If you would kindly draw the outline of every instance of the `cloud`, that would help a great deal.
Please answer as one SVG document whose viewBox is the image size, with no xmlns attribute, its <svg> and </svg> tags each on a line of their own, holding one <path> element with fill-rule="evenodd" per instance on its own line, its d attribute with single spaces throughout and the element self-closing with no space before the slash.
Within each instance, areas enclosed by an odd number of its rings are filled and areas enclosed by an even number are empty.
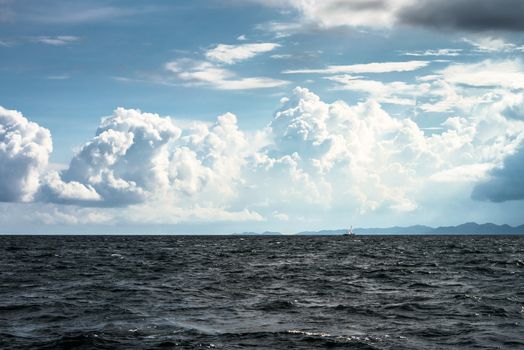
<svg viewBox="0 0 524 350">
<path fill-rule="evenodd" d="M 524 9 L 524 3 L 519 0 L 377 0 L 355 0 L 351 1 L 339 0 L 313 0 L 309 1 L 299 0 L 269 1 L 251 0 L 263 5 L 284 8 L 292 8 L 298 13 L 298 22 L 287 24 L 294 30 L 281 30 L 281 32 L 291 34 L 297 31 L 297 27 L 304 31 L 313 28 L 327 29 L 339 27 L 364 27 L 378 29 L 395 27 L 401 25 L 423 27 L 439 30 L 443 29 L 467 31 L 491 31 L 495 30 L 514 31 L 524 31 L 524 24 L 521 19 Z"/>
<path fill-rule="evenodd" d="M 419 51 L 403 52 L 402 54 L 406 56 L 415 56 L 419 57 L 434 56 L 459 56 L 463 50 L 461 49 L 428 49 L 430 50 Z"/>
<path fill-rule="evenodd" d="M 290 206 L 284 206 L 283 210 L 290 212 L 300 207 L 315 206 L 319 210 L 334 206 L 342 206 L 353 212 L 374 210 L 380 207 L 387 207 L 396 210 L 411 210 L 417 206 L 408 193 L 416 187 L 411 182 L 407 162 L 406 167 L 394 160 L 394 152 L 388 151 L 402 149 L 404 142 L 410 143 L 420 132 L 413 123 L 396 120 L 387 114 L 376 102 L 370 101 L 351 106 L 339 101 L 329 104 L 322 102 L 318 96 L 303 88 L 296 88 L 293 92 L 293 96 L 279 109 L 270 125 L 273 140 L 256 159 L 258 190 L 266 195 L 270 203 L 291 201 Z M 413 136 L 402 139 L 398 136 L 403 133 Z M 270 184 L 263 182 L 264 177 L 273 179 Z"/>
<path fill-rule="evenodd" d="M 255 28 L 260 31 L 265 32 L 269 32 L 273 34 L 277 39 L 285 38 L 291 35 L 295 34 L 304 30 L 306 26 L 305 24 L 301 23 L 285 22 L 271 21 L 269 22 L 261 23 L 256 25 Z"/>
<path fill-rule="evenodd" d="M 95 137 L 81 147 L 79 151 L 71 161 L 69 167 L 59 175 L 53 174 L 47 177 L 46 181 L 39 194 L 40 200 L 61 203 L 69 203 L 98 206 L 123 206 L 131 204 L 144 202 L 148 196 L 157 191 L 165 190 L 169 182 L 166 168 L 169 162 L 167 150 L 168 143 L 180 136 L 180 130 L 169 120 L 153 114 L 143 114 L 137 110 L 126 110 L 119 107 L 111 117 L 104 119 L 98 128 Z"/>
<path fill-rule="evenodd" d="M 14 43 L 10 41 L 4 40 L 0 40 L 0 47 L 10 47 L 14 46 Z"/>
<path fill-rule="evenodd" d="M 277 221 L 281 224 L 293 222 L 307 213 L 331 214 L 343 212 L 349 214 L 414 212 L 446 203 L 471 190 L 480 180 L 479 188 L 502 177 L 497 169 L 512 169 L 511 156 L 521 153 L 519 146 L 524 136 L 522 105 L 524 95 L 520 77 L 524 72 L 524 66 L 519 59 L 485 60 L 473 63 L 451 63 L 429 75 L 417 77 L 411 82 L 370 80 L 358 75 L 342 74 L 327 76 L 338 88 L 363 94 L 365 98 L 354 104 L 338 101 L 324 101 L 310 90 L 298 87 L 285 97 L 266 128 L 247 131 L 240 129 L 235 115 L 228 113 L 218 116 L 214 122 L 183 122 L 139 110 L 119 108 L 101 122 L 93 138 L 82 144 L 66 168 L 35 172 L 32 188 L 19 195 L 17 200 L 40 201 L 44 207 L 38 220 L 49 222 L 67 222 L 74 223 L 75 207 L 80 214 L 108 223 L 130 222 L 167 223 L 217 221 Z M 178 81 L 218 88 L 220 82 L 242 80 L 220 65 L 206 61 L 176 60 L 166 67 Z M 386 72 L 400 67 L 386 64 L 355 65 L 350 69 L 363 72 Z M 488 190 L 475 190 L 474 199 L 494 200 Z M 384 108 L 384 102 L 405 105 L 394 115 Z M 439 188 L 440 200 L 429 195 Z M 426 122 L 437 119 L 433 113 L 439 113 L 437 125 Z M 10 162 L 1 158 L 2 169 Z"/>
<path fill-rule="evenodd" d="M 152 82 L 167 85 L 182 85 L 186 86 L 211 88 L 219 90 L 239 90 L 262 89 L 281 87 L 289 84 L 289 81 L 262 76 L 246 77 L 240 77 L 233 71 L 224 67 L 224 65 L 230 65 L 253 57 L 263 52 L 268 52 L 279 46 L 279 44 L 273 43 L 260 43 L 256 44 L 252 44 L 230 45 L 220 44 L 204 53 L 207 60 L 200 60 L 188 58 L 182 58 L 171 61 L 164 64 L 164 69 L 170 74 L 146 74 L 144 78 L 138 79 L 123 77 L 113 77 L 113 79 L 124 82 Z"/>
<path fill-rule="evenodd" d="M 70 79 L 71 76 L 67 74 L 62 74 L 60 75 L 51 75 L 46 77 L 46 79 L 51 80 L 65 80 Z"/>
<path fill-rule="evenodd" d="M 476 114 L 478 109 L 487 110 L 492 110 L 492 114 L 504 117 L 506 112 L 513 116 L 513 111 L 518 112 L 516 105 L 522 99 L 522 85 L 520 78 L 524 77 L 524 64 L 518 59 L 493 60 L 489 59 L 477 62 L 467 63 L 453 63 L 431 75 L 416 77 L 420 86 L 429 86 L 424 94 L 418 97 L 417 106 L 421 111 L 436 113 L 448 112 Z"/>
<path fill-rule="evenodd" d="M 524 94 L 514 94 L 516 95 L 511 95 L 506 98 L 505 105 L 501 113 L 505 118 L 524 121 Z"/>
<path fill-rule="evenodd" d="M 32 220 L 47 225 L 78 225 L 101 224 L 115 223 L 115 217 L 113 214 L 98 208 L 84 208 L 63 206 L 51 205 L 47 204 L 37 208 L 33 211 Z"/>
<path fill-rule="evenodd" d="M 379 62 L 349 65 L 331 65 L 326 68 L 316 69 L 309 69 L 287 70 L 282 72 L 286 74 L 331 74 L 348 73 L 352 74 L 371 73 L 406 72 L 417 70 L 425 67 L 429 65 L 432 61 L 423 61 L 411 60 L 413 61 L 391 62 Z"/>
<path fill-rule="evenodd" d="M 124 220 L 139 224 L 175 224 L 183 222 L 201 223 L 202 222 L 259 222 L 266 219 L 257 212 L 249 209 L 233 210 L 227 208 L 213 207 L 203 207 L 199 205 L 186 207 L 166 206 L 166 203 L 159 203 L 160 206 L 156 206 L 153 202 L 142 206 L 132 207 L 127 210 Z"/>
<path fill-rule="evenodd" d="M 388 103 L 414 106 L 424 112 L 439 112 L 458 111 L 472 113 L 471 108 L 490 105 L 497 108 L 497 113 L 502 113 L 503 116 L 518 119 L 521 111 L 519 104 L 522 100 L 522 95 L 518 90 L 523 89 L 524 69 L 524 64 L 518 59 L 492 60 L 488 59 L 472 63 L 452 63 L 430 75 L 417 77 L 415 82 L 394 81 L 390 82 L 385 82 L 347 74 L 328 76 L 323 78 L 337 83 L 332 89 L 358 92 L 382 103 Z M 502 109 L 501 104 L 508 104 Z"/>
<path fill-rule="evenodd" d="M 477 37 L 467 38 L 463 38 L 463 41 L 473 46 L 477 52 L 489 53 L 504 52 L 509 52 L 513 51 L 518 50 L 522 51 L 522 48 L 510 43 L 507 43 L 504 39 L 488 36 Z"/>
<path fill-rule="evenodd" d="M 431 176 L 430 180 L 437 182 L 449 182 L 453 183 L 462 182 L 470 182 L 482 180 L 486 177 L 488 172 L 493 168 L 493 164 L 487 163 L 481 163 L 477 164 L 459 165 L 453 168 L 444 170 L 436 173 Z"/>
<path fill-rule="evenodd" d="M 36 42 L 49 45 L 57 46 L 61 46 L 70 44 L 75 42 L 79 40 L 80 38 L 76 36 L 70 36 L 63 35 L 61 36 L 43 36 L 35 37 L 34 40 Z"/>
<path fill-rule="evenodd" d="M 377 28 L 386 27 L 390 27 L 395 21 L 395 13 L 402 5 L 411 2 L 408 0 L 395 0 L 391 1 L 379 0 L 357 0 L 353 1 L 333 0 L 326 0 L 322 1 L 318 0 L 309 1 L 297 0 L 273 1 L 263 1 L 255 0 L 255 2 L 261 3 L 267 6 L 286 7 L 294 8 L 300 14 L 303 25 L 313 25 L 320 28 L 332 28 L 341 26 L 360 27 L 373 27 Z"/>
<path fill-rule="evenodd" d="M 78 24 L 105 21 L 142 14 L 158 10 L 157 8 L 151 6 L 131 7 L 101 6 L 94 6 L 89 4 L 89 2 L 84 3 L 80 2 L 55 2 L 50 5 L 40 6 L 33 6 L 24 13 L 20 13 L 20 18 L 26 19 L 32 21 L 45 23 L 68 24 Z"/>
<path fill-rule="evenodd" d="M 35 199 L 45 205 L 35 215 L 36 219 L 48 224 L 66 224 L 71 225 L 97 223 L 177 224 L 183 222 L 219 222 L 264 221 L 264 217 L 253 209 L 233 205 L 239 189 L 244 184 L 243 171 L 249 153 L 257 147 L 253 141 L 249 142 L 243 132 L 238 129 L 236 117 L 229 113 L 219 116 L 215 123 L 192 122 L 179 124 L 170 118 L 130 109 L 117 108 L 111 116 L 103 119 L 98 128 L 95 137 L 82 145 L 67 167 L 60 171 L 51 171 L 45 175 Z M 75 219 L 74 212 L 82 213 L 84 218 Z"/>
<path fill-rule="evenodd" d="M 484 60 L 478 63 L 453 64 L 445 68 L 439 72 L 446 81 L 455 84 L 465 85 L 473 87 L 500 87 L 512 89 L 524 89 L 524 64 L 518 59 L 510 59 L 508 60 Z"/>
<path fill-rule="evenodd" d="M 521 143 L 513 153 L 505 158 L 503 164 L 490 172 L 487 180 L 480 182 L 476 185 L 472 193 L 472 199 L 483 201 L 500 202 L 515 200 L 520 200 L 524 199 L 524 170 L 524 143 Z"/>
<path fill-rule="evenodd" d="M 261 191 L 272 195 L 275 201 L 289 200 L 293 203 L 314 203 L 320 207 L 349 207 L 343 202 L 351 197 L 354 206 L 349 210 L 366 212 L 386 208 L 403 211 L 416 209 L 420 200 L 427 201 L 418 197 L 430 183 L 471 185 L 487 176 L 489 170 L 499 165 L 524 135 L 524 124 L 517 118 L 508 119 L 504 115 L 522 104 L 522 90 L 513 90 L 513 85 L 504 74 L 512 65 L 511 61 L 492 62 L 488 60 L 475 64 L 464 65 L 452 64 L 438 80 L 413 85 L 400 82 L 387 83 L 350 78 L 343 83 L 356 83 L 348 88 L 368 93 L 368 100 L 350 107 L 343 102 L 325 103 L 307 89 L 295 89 L 292 98 L 283 100 L 283 105 L 270 125 L 273 141 L 267 145 L 264 152 L 257 155 L 258 167 L 267 171 L 265 175 L 259 175 L 258 187 L 263 187 L 263 177 L 275 179 L 272 183 L 273 188 L 264 187 Z M 376 101 L 400 103 L 405 96 L 416 97 L 416 108 L 432 106 L 443 101 L 459 116 L 446 119 L 439 130 L 428 135 L 410 118 L 390 116 Z M 501 73 L 495 89 L 485 89 L 469 85 L 477 70 Z M 447 88 L 446 92 L 435 91 L 439 86 Z M 294 209 L 290 206 L 281 209 L 288 212 Z M 469 73 L 455 76 L 458 70 Z"/>
<path fill-rule="evenodd" d="M 0 106 L 0 201 L 7 202 L 22 202 L 31 201 L 39 186 L 39 178 L 47 166 L 49 155 L 52 150 L 52 141 L 50 132 L 46 129 L 33 122 L 28 121 L 21 113 L 13 110 L 8 110 Z"/>
<path fill-rule="evenodd" d="M 267 77 L 253 77 L 241 78 L 237 77 L 235 73 L 222 67 L 206 61 L 200 61 L 188 59 L 181 59 L 169 62 L 165 66 L 166 70 L 173 74 L 177 81 L 181 81 L 187 85 L 192 86 L 204 86 L 222 90 L 236 90 L 255 89 L 281 87 L 288 84 L 288 81 L 280 80 Z"/>
<path fill-rule="evenodd" d="M 415 98 L 427 92 L 430 84 L 410 84 L 399 81 L 385 83 L 380 81 L 374 80 L 361 79 L 361 77 L 348 75 L 337 75 L 326 77 L 326 79 L 336 82 L 337 84 L 334 89 L 352 91 L 363 93 L 377 101 L 383 103 L 388 103 L 402 105 L 415 105 L 416 102 Z"/>
<path fill-rule="evenodd" d="M 278 212 L 279 211 L 275 211 L 273 212 L 273 216 L 276 220 L 283 221 L 289 221 L 289 216 L 287 214 Z"/>
<path fill-rule="evenodd" d="M 59 173 L 53 171 L 47 175 L 37 197 L 39 201 L 86 206 L 122 207 L 150 202 L 168 201 L 177 208 L 189 206 L 193 203 L 203 204 L 208 201 L 217 204 L 235 195 L 234 187 L 241 174 L 245 153 L 249 148 L 243 133 L 238 130 L 236 118 L 232 113 L 219 116 L 216 123 L 209 126 L 199 122 L 193 126 L 182 130 L 169 118 L 133 110 L 118 108 L 111 117 L 103 119 L 93 139 L 83 145 L 71 161 L 68 168 Z"/>
<path fill-rule="evenodd" d="M 400 9 L 398 15 L 398 20 L 403 23 L 439 29 L 453 29 L 475 31 L 506 30 L 507 31 L 524 31 L 524 24 L 521 17 L 524 12 L 524 2 L 517 0 L 421 0 L 413 3 Z"/>
<path fill-rule="evenodd" d="M 295 57 L 291 54 L 274 54 L 270 56 L 271 58 L 276 59 L 289 59 Z"/>
<path fill-rule="evenodd" d="M 233 64 L 253 57 L 259 54 L 271 51 L 280 46 L 279 44 L 273 43 L 250 43 L 252 44 L 232 45 L 220 44 L 206 52 L 205 55 L 207 59 L 226 64 Z"/>
</svg>

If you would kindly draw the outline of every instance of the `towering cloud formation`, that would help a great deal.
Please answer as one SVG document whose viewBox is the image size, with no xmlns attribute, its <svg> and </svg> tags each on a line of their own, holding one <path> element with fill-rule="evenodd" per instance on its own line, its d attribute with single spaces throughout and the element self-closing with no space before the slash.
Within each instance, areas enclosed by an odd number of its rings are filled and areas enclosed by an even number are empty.
<svg viewBox="0 0 524 350">
<path fill-rule="evenodd" d="M 449 111 L 450 118 L 443 115 L 442 130 L 427 132 L 408 116 L 390 114 L 379 103 L 384 96 L 370 93 L 367 99 L 352 105 L 341 101 L 325 102 L 308 89 L 297 87 L 288 98 L 284 98 L 267 128 L 246 133 L 239 129 L 236 116 L 230 113 L 219 116 L 213 123 L 195 121 L 190 124 L 133 109 L 117 108 L 112 115 L 102 120 L 93 138 L 82 145 L 64 171 L 43 173 L 51 148 L 51 138 L 48 131 L 28 121 L 18 112 L 0 109 L 0 197 L 2 201 L 38 201 L 53 204 L 51 214 L 42 216 L 50 223 L 53 217 L 74 218 L 73 209 L 62 210 L 63 206 L 127 208 L 123 210 L 82 208 L 82 213 L 107 221 L 130 220 L 160 223 L 188 220 L 261 220 L 272 217 L 281 220 L 292 220 L 310 211 L 356 213 L 414 211 L 421 205 L 434 205 L 432 193 L 437 186 L 443 190 L 460 188 L 463 198 L 479 182 L 473 193 L 473 199 L 493 201 L 524 199 L 524 186 L 519 176 L 522 171 L 522 142 L 524 135 L 521 85 L 509 80 L 510 74 L 522 71 L 520 61 L 484 62 L 474 64 L 452 64 L 430 76 L 423 77 L 403 94 L 419 91 L 416 107 L 421 111 Z M 486 72 L 488 87 L 476 76 L 479 66 Z"/>
<path fill-rule="evenodd" d="M 50 132 L 46 129 L 33 122 L 28 121 L 21 113 L 13 110 L 8 110 L 0 106 L 0 201 L 10 202 L 27 201 L 32 200 L 33 196 L 39 185 L 39 176 L 47 165 L 50 152 L 52 151 L 52 142 Z"/>
<path fill-rule="evenodd" d="M 259 177 L 273 179 L 262 192 L 271 193 L 266 200 L 277 202 L 287 201 L 304 204 L 308 202 L 327 207 L 343 207 L 353 210 L 367 211 L 388 207 L 397 210 L 412 210 L 417 207 L 419 202 L 429 200 L 420 196 L 427 188 L 453 183 L 472 183 L 485 177 L 488 170 L 498 165 L 517 144 L 524 133 L 524 125 L 519 121 L 506 119 L 503 115 L 508 109 L 521 101 L 513 93 L 502 90 L 497 93 L 473 90 L 478 96 L 473 97 L 471 90 L 441 81 L 458 101 L 452 104 L 460 117 L 449 117 L 442 125 L 443 131 L 428 135 L 410 118 L 393 117 L 372 99 L 351 106 L 341 101 L 326 103 L 307 89 L 296 88 L 291 98 L 286 100 L 270 125 L 273 138 L 271 143 L 256 154 L 257 166 L 267 172 Z M 433 99 L 432 103 L 437 105 L 450 98 L 445 95 Z M 484 103 L 488 97 L 494 102 L 488 105 Z M 256 185 L 260 187 L 267 185 L 260 181 Z M 471 101 L 460 104 L 467 97 Z M 469 115 L 475 110 L 474 118 Z"/>
<path fill-rule="evenodd" d="M 185 200 L 187 205 L 188 197 L 203 198 L 210 194 L 217 202 L 231 195 L 235 179 L 240 177 L 240 167 L 243 163 L 243 156 L 246 143 L 243 135 L 237 128 L 235 115 L 229 114 L 219 116 L 215 124 L 210 126 L 203 123 L 197 123 L 183 132 L 169 117 L 161 117 L 155 114 L 117 108 L 112 116 L 103 120 L 92 140 L 84 144 L 71 161 L 68 169 L 60 173 L 51 173 L 46 177 L 46 181 L 39 194 L 40 200 L 61 203 L 94 206 L 125 206 L 149 201 L 169 199 L 171 204 Z"/>
<path fill-rule="evenodd" d="M 154 114 L 142 113 L 136 110 L 126 110 L 119 107 L 112 116 L 103 120 L 92 140 L 84 144 L 72 160 L 68 169 L 59 176 L 55 173 L 47 177 L 47 181 L 41 192 L 42 199 L 61 203 L 70 203 L 115 206 L 125 205 L 142 202 L 155 191 L 164 191 L 169 184 L 168 166 L 169 162 L 168 144 L 180 136 L 180 130 L 173 124 L 169 118 L 162 118 Z"/>
<path fill-rule="evenodd" d="M 296 88 L 291 99 L 285 102 L 270 125 L 274 139 L 273 143 L 266 148 L 265 156 L 259 159 L 259 165 L 272 172 L 270 177 L 276 179 L 271 185 L 282 185 L 277 191 L 297 200 L 328 206 L 343 206 L 359 211 L 372 210 L 382 206 L 391 207 L 401 210 L 412 210 L 415 206 L 410 192 L 416 190 L 414 178 L 416 169 L 421 169 L 416 159 L 424 153 L 428 159 L 435 156 L 427 148 L 427 142 L 422 133 L 415 124 L 409 120 L 399 120 L 392 117 L 382 109 L 378 103 L 369 101 L 350 106 L 340 100 L 331 104 L 321 101 L 318 96 L 304 88 Z"/>
</svg>

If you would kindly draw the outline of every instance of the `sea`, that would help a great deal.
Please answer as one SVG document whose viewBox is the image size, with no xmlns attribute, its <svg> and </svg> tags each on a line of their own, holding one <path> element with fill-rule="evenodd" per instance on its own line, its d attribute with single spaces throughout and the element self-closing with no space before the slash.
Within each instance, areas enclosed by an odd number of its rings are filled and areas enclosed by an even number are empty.
<svg viewBox="0 0 524 350">
<path fill-rule="evenodd" d="M 524 236 L 357 236 L 351 238 L 336 236 L 0 236 L 0 349 L 312 349 L 331 348 L 354 349 L 524 349 Z"/>
</svg>

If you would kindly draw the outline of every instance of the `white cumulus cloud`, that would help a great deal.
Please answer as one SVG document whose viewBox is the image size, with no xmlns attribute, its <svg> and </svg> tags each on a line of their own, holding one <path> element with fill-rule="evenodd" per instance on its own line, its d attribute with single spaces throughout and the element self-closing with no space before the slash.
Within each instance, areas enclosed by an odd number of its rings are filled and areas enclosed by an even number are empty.
<svg viewBox="0 0 524 350">
<path fill-rule="evenodd" d="M 20 112 L 13 110 L 8 110 L 0 106 L 0 201 L 10 202 L 31 201 L 39 186 L 40 181 L 40 177 L 47 165 L 49 156 L 52 150 L 52 141 L 50 131 L 33 122 L 27 120 Z"/>
<path fill-rule="evenodd" d="M 365 98 L 351 105 L 343 101 L 324 101 L 310 90 L 298 87 L 287 97 L 280 99 L 281 105 L 265 128 L 247 131 L 240 129 L 236 115 L 224 113 L 213 122 L 183 122 L 138 110 L 119 108 L 110 116 L 102 120 L 93 138 L 82 144 L 66 168 L 43 173 L 51 147 L 49 133 L 14 111 L 2 110 L 0 136 L 1 186 L 3 201 L 30 201 L 33 197 L 49 206 L 39 214 L 40 221 L 82 223 L 74 218 L 75 208 L 90 218 L 86 222 L 143 222 L 152 223 L 270 221 L 291 224 L 299 218 L 327 215 L 368 215 L 372 213 L 414 213 L 439 207 L 445 212 L 446 204 L 460 194 L 462 202 L 474 203 L 467 195 L 475 187 L 473 198 L 492 201 L 521 199 L 521 193 L 510 190 L 522 185 L 517 176 L 522 158 L 522 142 L 524 138 L 523 87 L 519 79 L 509 79 L 524 74 L 524 67 L 518 59 L 486 60 L 474 63 L 455 63 L 409 82 L 399 81 L 387 82 L 346 74 L 327 76 L 338 88 L 363 94 Z M 166 68 L 190 81 L 211 84 L 212 79 L 233 80 L 232 73 L 218 65 L 205 61 L 187 63 L 195 66 L 189 69 L 177 60 Z M 383 103 L 410 104 L 410 111 L 391 114 Z M 436 119 L 433 113 L 438 113 L 438 120 L 430 132 L 422 126 L 426 113 Z M 28 180 L 13 175 L 5 169 L 20 169 Z M 438 197 L 430 195 L 439 188 Z M 386 67 L 373 67 L 376 72 Z M 483 80 L 478 71 L 486 73 Z"/>
<path fill-rule="evenodd" d="M 167 118 L 162 118 L 157 115 L 118 108 L 111 117 L 105 118 L 97 129 L 96 136 L 90 141 L 84 144 L 71 161 L 68 169 L 62 172 L 59 177 L 55 175 L 49 176 L 41 192 L 45 200 L 64 203 L 116 206 L 143 202 L 152 193 L 165 190 L 169 183 L 169 176 L 167 171 L 169 162 L 168 145 L 171 141 L 179 137 L 181 131 Z"/>
<path fill-rule="evenodd" d="M 71 161 L 68 168 L 60 172 L 50 172 L 45 178 L 45 182 L 39 192 L 40 201 L 87 206 L 104 206 L 111 207 L 126 206 L 151 202 L 165 202 L 176 208 L 188 208 L 196 204 L 203 206 L 206 202 L 214 208 L 225 205 L 229 199 L 236 196 L 236 186 L 243 181 L 242 172 L 247 152 L 250 148 L 243 132 L 238 129 L 236 116 L 228 113 L 218 117 L 216 123 L 210 125 L 199 122 L 181 129 L 171 118 L 131 109 L 117 108 L 112 116 L 103 119 L 93 139 L 85 143 Z"/>
</svg>

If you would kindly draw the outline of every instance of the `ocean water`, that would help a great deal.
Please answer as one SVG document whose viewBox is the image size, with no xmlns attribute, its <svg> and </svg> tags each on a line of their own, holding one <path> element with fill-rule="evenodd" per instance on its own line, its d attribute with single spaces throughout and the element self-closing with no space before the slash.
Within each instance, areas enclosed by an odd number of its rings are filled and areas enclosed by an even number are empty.
<svg viewBox="0 0 524 350">
<path fill-rule="evenodd" d="M 524 236 L 358 236 L 353 239 L 341 237 L 276 237 L 84 236 L 0 236 L 0 349 L 207 349 L 304 349 L 327 348 L 376 349 L 524 349 Z"/>
</svg>

